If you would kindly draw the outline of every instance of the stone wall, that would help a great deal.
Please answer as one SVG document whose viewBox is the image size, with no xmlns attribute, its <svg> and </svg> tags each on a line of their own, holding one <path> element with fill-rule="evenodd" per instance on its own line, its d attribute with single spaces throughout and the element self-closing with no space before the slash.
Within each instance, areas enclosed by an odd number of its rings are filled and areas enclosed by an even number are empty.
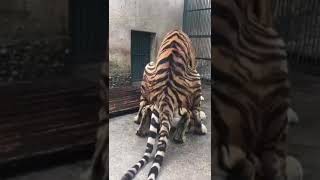
<svg viewBox="0 0 320 180">
<path fill-rule="evenodd" d="M 53 75 L 53 76 L 60 75 L 64 74 L 66 69 L 66 61 L 68 57 L 70 52 L 69 48 L 69 39 L 52 39 L 50 40 L 22 40 L 14 42 L 4 45 L 0 45 L 0 82 L 25 81 L 29 81 L 41 78 L 46 78 Z"/>
<path fill-rule="evenodd" d="M 69 13 L 68 0 L 56 0 L 52 1 L 46 0 L 8 0 L 6 1 L 0 1 L 0 82 L 22 81 L 34 79 L 56 74 L 60 74 L 64 71 L 66 58 L 70 53 L 69 22 L 68 23 Z"/>
<path fill-rule="evenodd" d="M 11 41 L 13 39 L 38 38 L 52 36 L 63 36 L 68 35 L 69 31 L 68 26 L 69 13 L 68 0 L 56 0 L 52 1 L 46 0 L 8 0 L 6 1 L 0 1 L 0 38 L 1 42 Z"/>
</svg>

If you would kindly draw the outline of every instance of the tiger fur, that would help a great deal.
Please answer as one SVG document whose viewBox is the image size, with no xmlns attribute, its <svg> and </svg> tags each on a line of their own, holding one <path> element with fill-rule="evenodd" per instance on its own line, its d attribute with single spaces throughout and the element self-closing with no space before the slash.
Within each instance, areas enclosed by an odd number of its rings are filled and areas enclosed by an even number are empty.
<svg viewBox="0 0 320 180">
<path fill-rule="evenodd" d="M 288 76 L 286 47 L 280 36 L 274 29 L 272 23 L 271 2 L 267 0 L 215 0 L 213 4 L 214 10 L 212 23 L 213 31 L 212 51 L 214 58 L 212 62 L 212 69 L 215 74 L 215 83 L 212 90 L 213 126 L 217 133 L 217 140 L 216 144 L 218 161 L 219 166 L 230 174 L 229 178 L 251 180 L 274 180 L 287 179 L 285 174 L 287 150 L 287 116 L 289 105 L 289 94 L 290 86 Z"/>
<path fill-rule="evenodd" d="M 196 70 L 197 63 L 195 57 L 191 41 L 187 35 L 180 30 L 175 30 L 168 33 L 164 38 L 160 46 L 156 62 L 150 62 L 145 68 L 141 85 L 141 96 L 140 109 L 136 120 L 140 125 L 137 134 L 143 136 L 147 134 L 148 138 L 146 149 L 143 158 L 131 168 L 127 172 L 122 178 L 122 180 L 128 180 L 133 179 L 140 169 L 149 162 L 157 136 L 159 136 L 155 157 L 151 168 L 148 175 L 148 180 L 152 180 L 156 179 L 159 173 L 167 147 L 170 130 L 175 129 L 173 136 L 173 140 L 180 142 L 184 142 L 185 138 L 185 133 L 189 127 L 194 127 L 196 133 L 202 134 L 206 134 L 207 130 L 202 121 L 205 115 L 200 109 L 200 103 L 202 99 L 201 92 L 201 83 L 200 76 Z"/>
</svg>

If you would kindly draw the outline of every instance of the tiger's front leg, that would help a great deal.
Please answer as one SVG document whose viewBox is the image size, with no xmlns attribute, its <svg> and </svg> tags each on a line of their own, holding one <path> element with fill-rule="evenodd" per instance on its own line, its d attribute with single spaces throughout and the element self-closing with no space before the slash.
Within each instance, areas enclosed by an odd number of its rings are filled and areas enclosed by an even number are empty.
<svg viewBox="0 0 320 180">
<path fill-rule="evenodd" d="M 141 109 L 141 113 L 140 124 L 138 130 L 137 129 L 136 135 L 143 137 L 147 136 L 147 133 L 148 135 L 151 119 L 151 105 L 146 105 Z"/>
<path fill-rule="evenodd" d="M 143 110 L 147 104 L 147 100 L 142 96 L 141 95 L 140 100 L 139 109 L 137 114 L 134 118 L 134 122 L 137 124 L 140 124 L 141 122 L 141 121 L 143 114 Z"/>
<path fill-rule="evenodd" d="M 203 119 L 204 121 L 206 118 L 206 114 L 202 111 L 200 107 L 203 103 L 204 101 L 204 97 L 202 96 L 199 97 L 201 98 L 196 99 L 195 103 L 196 105 L 189 111 L 191 111 L 190 122 L 187 130 L 189 131 L 187 132 L 194 132 L 192 133 L 203 135 L 207 133 L 207 129 L 203 123 Z"/>
<path fill-rule="evenodd" d="M 185 108 L 179 108 L 178 116 L 177 114 L 174 118 L 175 121 L 179 121 L 178 122 L 175 126 L 176 126 L 175 130 L 173 134 L 173 141 L 177 143 L 184 143 L 186 139 L 185 134 L 188 128 L 190 121 L 191 116 L 189 111 Z"/>
<path fill-rule="evenodd" d="M 199 110 L 199 115 L 200 121 L 201 121 L 206 119 L 206 114 L 203 112 L 205 111 Z M 204 97 L 202 95 L 200 98 L 200 106 L 203 105 L 204 101 Z"/>
<path fill-rule="evenodd" d="M 203 113 L 204 115 L 204 112 L 200 110 L 195 110 L 192 112 L 193 116 L 194 123 L 193 127 L 191 127 L 194 134 L 203 135 L 207 134 L 207 129 L 205 125 L 203 123 L 204 118 L 205 119 Z"/>
</svg>

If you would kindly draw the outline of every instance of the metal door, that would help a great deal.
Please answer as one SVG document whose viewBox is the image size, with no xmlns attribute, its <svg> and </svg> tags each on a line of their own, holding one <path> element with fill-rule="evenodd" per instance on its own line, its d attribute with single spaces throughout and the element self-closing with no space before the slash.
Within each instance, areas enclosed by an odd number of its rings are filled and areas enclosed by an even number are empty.
<svg viewBox="0 0 320 180">
<path fill-rule="evenodd" d="M 183 29 L 189 36 L 196 51 L 196 58 L 198 61 L 198 71 L 200 74 L 201 78 L 207 80 L 211 80 L 211 0 L 184 0 L 184 12 L 183 25 Z"/>
<path fill-rule="evenodd" d="M 137 31 L 131 31 L 131 69 L 132 81 L 139 81 L 142 79 L 143 73 L 145 67 L 150 61 L 151 44 L 151 40 L 153 33 Z"/>
<path fill-rule="evenodd" d="M 82 62 L 88 62 L 105 60 L 106 55 L 107 35 L 107 2 L 100 0 L 89 0 L 91 1 L 83 0 L 69 0 L 70 16 L 70 25 L 72 41 L 72 54 L 74 59 L 77 63 Z"/>
</svg>

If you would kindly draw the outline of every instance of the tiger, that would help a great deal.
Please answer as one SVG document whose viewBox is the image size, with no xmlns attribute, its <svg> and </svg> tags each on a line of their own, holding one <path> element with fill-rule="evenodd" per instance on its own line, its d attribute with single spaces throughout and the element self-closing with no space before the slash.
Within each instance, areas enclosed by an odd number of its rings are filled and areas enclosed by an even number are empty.
<svg viewBox="0 0 320 180">
<path fill-rule="evenodd" d="M 280 35 L 273 26 L 271 1 L 267 0 L 216 0 L 212 3 L 215 10 L 212 16 L 212 26 L 213 30 L 212 49 L 213 58 L 212 67 L 215 77 L 212 89 L 212 119 L 213 131 L 216 131 L 216 138 L 215 147 L 217 154 L 216 165 L 228 173 L 229 179 L 264 180 L 270 180 L 287 179 L 286 175 L 287 139 L 288 120 L 287 115 L 290 104 L 290 84 L 288 76 L 286 45 Z"/>
<path fill-rule="evenodd" d="M 157 178 L 162 164 L 167 147 L 169 136 L 173 136 L 174 141 L 183 143 L 185 140 L 185 134 L 189 127 L 194 127 L 196 133 L 203 135 L 207 133 L 207 127 L 203 124 L 204 114 L 200 107 L 200 103 L 203 99 L 201 92 L 201 81 L 200 76 L 196 69 L 197 65 L 195 57 L 195 51 L 188 36 L 182 30 L 176 29 L 166 34 L 160 46 L 157 57 L 155 62 L 150 62 L 145 68 L 141 85 L 141 97 L 140 108 L 137 120 L 140 125 L 137 134 L 148 136 L 145 152 L 141 160 L 136 163 L 133 167 L 128 170 L 122 178 L 122 180 L 130 180 L 134 178 L 140 169 L 142 169 L 150 160 L 153 147 L 158 136 L 158 140 L 156 152 L 153 163 L 148 175 L 148 180 L 153 180 Z"/>
</svg>

